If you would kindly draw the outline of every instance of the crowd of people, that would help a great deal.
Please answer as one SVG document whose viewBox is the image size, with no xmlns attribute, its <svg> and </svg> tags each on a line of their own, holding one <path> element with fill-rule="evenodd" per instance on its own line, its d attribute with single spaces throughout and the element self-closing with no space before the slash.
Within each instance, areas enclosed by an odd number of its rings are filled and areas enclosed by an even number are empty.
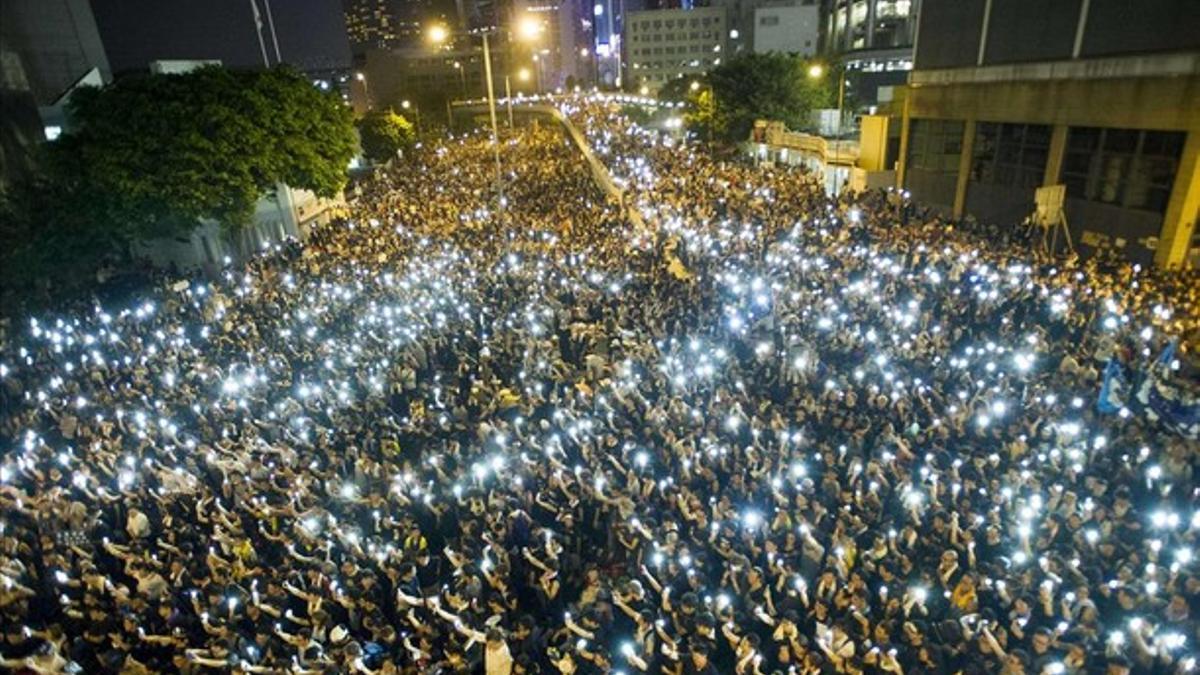
<svg viewBox="0 0 1200 675">
<path fill-rule="evenodd" d="M 1200 528 L 1195 439 L 1126 409 L 1104 416 L 1095 406 L 1105 363 L 1112 359 L 1186 381 L 1200 315 L 1200 280 L 1192 273 L 1154 271 L 1096 258 L 1085 262 L 1045 259 L 1002 231 L 948 222 L 892 192 L 846 193 L 833 200 L 803 171 L 718 161 L 687 141 L 634 125 L 608 100 L 574 96 L 559 103 L 625 193 L 605 194 L 560 128 L 537 124 L 504 137 L 497 184 L 488 136 L 473 134 L 431 142 L 362 184 L 350 217 L 205 279 L 178 280 L 119 310 L 97 306 L 24 320 L 0 353 L 0 667 L 27 673 L 598 673 L 808 675 L 835 673 L 1186 673 L 1196 668 L 1200 579 L 1193 549 Z"/>
</svg>

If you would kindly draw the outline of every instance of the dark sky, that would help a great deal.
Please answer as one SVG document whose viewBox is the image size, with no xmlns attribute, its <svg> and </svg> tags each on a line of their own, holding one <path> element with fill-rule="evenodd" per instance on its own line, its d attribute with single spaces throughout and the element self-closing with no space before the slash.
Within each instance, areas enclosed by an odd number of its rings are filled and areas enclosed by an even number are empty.
<svg viewBox="0 0 1200 675">
<path fill-rule="evenodd" d="M 231 67 L 262 67 L 262 55 L 255 33 L 251 0 L 92 0 L 92 6 L 113 73 L 145 69 L 150 61 L 165 59 L 217 59 Z M 303 70 L 308 70 L 350 66 L 350 54 L 345 32 L 341 0 L 269 0 L 283 61 Z M 264 24 L 262 32 L 272 64 L 275 59 L 263 0 L 257 0 Z"/>
</svg>

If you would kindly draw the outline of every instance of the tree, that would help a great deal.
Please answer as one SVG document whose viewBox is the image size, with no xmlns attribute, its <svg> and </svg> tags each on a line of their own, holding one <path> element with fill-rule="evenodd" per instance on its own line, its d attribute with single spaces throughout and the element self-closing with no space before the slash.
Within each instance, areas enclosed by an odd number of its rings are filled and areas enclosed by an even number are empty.
<svg viewBox="0 0 1200 675">
<path fill-rule="evenodd" d="M 758 54 L 739 54 L 708 72 L 705 83 L 713 98 L 712 128 L 715 134 L 729 142 L 739 142 L 746 139 L 756 119 L 780 120 L 795 130 L 806 126 L 810 110 L 831 105 L 833 98 L 829 76 L 813 80 L 808 74 L 811 63 L 797 56 L 776 53 Z"/>
<path fill-rule="evenodd" d="M 234 231 L 249 222 L 258 199 L 282 183 L 332 198 L 347 184 L 349 163 L 357 148 L 351 113 L 335 96 L 316 89 L 306 78 L 287 68 L 244 73 L 209 66 L 186 74 L 132 76 L 105 87 L 79 90 L 70 98 L 68 131 L 41 149 L 36 175 L 10 192 L 0 226 L 0 279 L 7 290 L 36 281 L 56 281 L 59 287 L 84 280 L 107 258 L 125 256 L 131 241 L 160 237 L 189 235 L 201 219 L 211 219 Z"/>
<path fill-rule="evenodd" d="M 681 76 L 665 83 L 657 92 L 657 97 L 661 100 L 676 102 L 684 102 L 690 100 L 692 93 L 691 87 L 694 82 L 699 82 L 702 78 L 685 76 Z"/>
<path fill-rule="evenodd" d="M 719 114 L 712 88 L 705 86 L 691 92 L 688 98 L 689 106 L 684 115 L 684 121 L 688 130 L 694 132 L 697 136 L 710 142 L 717 138 L 724 138 L 727 131 L 727 119 Z"/>
<path fill-rule="evenodd" d="M 358 123 L 361 144 L 364 155 L 372 161 L 382 163 L 396 157 L 398 152 L 411 146 L 415 140 L 415 134 L 413 126 L 406 118 L 389 109 L 368 112 Z"/>
<path fill-rule="evenodd" d="M 209 66 L 183 75 L 150 75 L 123 79 L 108 87 L 77 92 L 70 103 L 70 130 L 51 146 L 50 175 L 82 182 L 107 195 L 127 239 L 185 234 L 194 228 L 198 219 L 213 219 L 234 230 L 248 222 L 258 199 L 281 182 L 331 198 L 344 187 L 355 144 L 350 112 L 331 95 L 319 91 L 300 75 L 288 69 L 241 73 Z"/>
</svg>

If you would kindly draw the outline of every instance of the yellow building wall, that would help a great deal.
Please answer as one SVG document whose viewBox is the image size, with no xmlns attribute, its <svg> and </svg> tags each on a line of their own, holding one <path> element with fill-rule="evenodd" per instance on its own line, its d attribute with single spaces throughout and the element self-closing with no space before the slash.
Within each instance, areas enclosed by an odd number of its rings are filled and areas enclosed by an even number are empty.
<svg viewBox="0 0 1200 675">
<path fill-rule="evenodd" d="M 866 115 L 861 118 L 860 131 L 858 167 L 868 172 L 889 170 L 893 167 L 886 166 L 889 123 L 889 117 L 881 115 Z"/>
</svg>

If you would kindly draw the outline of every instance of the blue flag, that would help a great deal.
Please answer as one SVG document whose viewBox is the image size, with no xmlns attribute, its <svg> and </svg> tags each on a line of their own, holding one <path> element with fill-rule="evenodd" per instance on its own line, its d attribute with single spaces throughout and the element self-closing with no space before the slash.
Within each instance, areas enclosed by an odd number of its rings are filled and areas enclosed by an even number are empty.
<svg viewBox="0 0 1200 675">
<path fill-rule="evenodd" d="M 1104 371 L 1102 385 L 1097 403 L 1097 410 L 1103 414 L 1114 414 L 1124 407 L 1124 399 L 1127 387 L 1124 377 L 1122 368 L 1116 357 L 1110 357 Z"/>
<path fill-rule="evenodd" d="M 1179 337 L 1175 336 L 1168 344 L 1156 362 L 1156 365 L 1169 368 L 1171 363 L 1174 358 L 1179 342 Z"/>
</svg>

